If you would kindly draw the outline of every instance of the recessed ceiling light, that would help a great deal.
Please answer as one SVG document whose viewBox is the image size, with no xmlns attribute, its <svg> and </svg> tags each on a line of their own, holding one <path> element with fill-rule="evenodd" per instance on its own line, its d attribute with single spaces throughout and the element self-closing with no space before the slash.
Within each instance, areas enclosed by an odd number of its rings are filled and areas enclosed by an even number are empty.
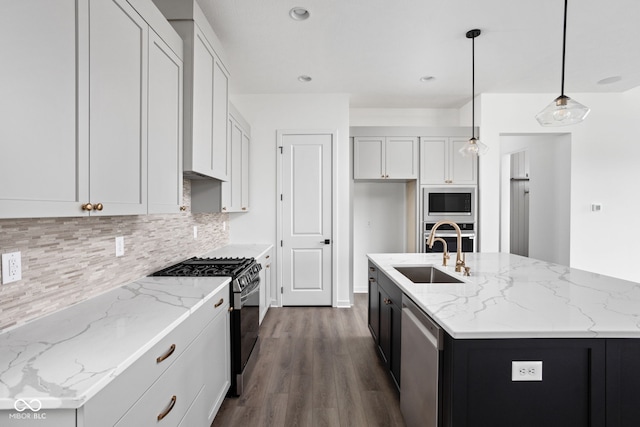
<svg viewBox="0 0 640 427">
<path fill-rule="evenodd" d="M 300 82 L 308 82 L 312 81 L 312 78 L 309 76 L 305 75 L 301 75 L 297 77 Z"/>
<path fill-rule="evenodd" d="M 300 7 L 293 7 L 289 12 L 290 17 L 295 20 L 300 21 L 307 20 L 310 16 L 310 14 L 308 10 L 304 8 Z"/>
<path fill-rule="evenodd" d="M 598 81 L 597 84 L 603 85 L 610 84 L 620 81 L 622 79 L 621 76 L 614 76 L 606 78 L 603 79 Z"/>
<path fill-rule="evenodd" d="M 424 76 L 419 79 L 422 82 L 427 82 L 435 79 L 435 77 L 433 76 Z"/>
</svg>

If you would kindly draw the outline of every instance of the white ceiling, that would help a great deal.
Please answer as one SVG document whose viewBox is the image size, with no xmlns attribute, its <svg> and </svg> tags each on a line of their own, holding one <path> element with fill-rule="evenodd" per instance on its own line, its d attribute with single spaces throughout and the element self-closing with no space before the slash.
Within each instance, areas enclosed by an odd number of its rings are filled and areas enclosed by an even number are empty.
<svg viewBox="0 0 640 427">
<path fill-rule="evenodd" d="M 457 108 L 468 102 L 471 95 L 471 40 L 464 36 L 469 29 L 480 28 L 483 34 L 476 39 L 476 93 L 560 93 L 562 41 L 563 0 L 198 0 L 225 48 L 232 75 L 232 94 L 292 93 L 350 93 L 352 107 Z M 640 0 L 571 0 L 569 4 L 565 93 L 570 96 L 577 92 L 621 92 L 640 85 L 640 40 L 635 30 L 640 20 Z M 306 21 L 293 21 L 287 13 L 293 6 L 306 7 L 312 16 Z M 604 85 L 596 82 L 614 76 L 621 76 L 620 82 Z M 297 77 L 304 74 L 314 78 L 310 83 L 298 82 Z M 435 76 L 433 80 L 425 83 L 418 80 L 425 75 Z"/>
</svg>

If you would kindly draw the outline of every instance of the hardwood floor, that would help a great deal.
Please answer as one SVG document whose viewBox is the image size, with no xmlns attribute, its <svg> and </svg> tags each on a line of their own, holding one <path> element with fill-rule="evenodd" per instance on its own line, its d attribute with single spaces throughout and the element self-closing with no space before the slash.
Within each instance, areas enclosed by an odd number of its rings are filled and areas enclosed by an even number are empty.
<svg viewBox="0 0 640 427">
<path fill-rule="evenodd" d="M 356 294 L 354 308 L 300 307 L 270 308 L 260 328 L 261 347 L 256 366 L 244 395 L 238 398 L 226 398 L 212 426 L 350 426 L 404 426 L 399 406 L 399 397 L 390 377 L 377 354 L 374 343 L 367 326 L 367 294 Z"/>
</svg>

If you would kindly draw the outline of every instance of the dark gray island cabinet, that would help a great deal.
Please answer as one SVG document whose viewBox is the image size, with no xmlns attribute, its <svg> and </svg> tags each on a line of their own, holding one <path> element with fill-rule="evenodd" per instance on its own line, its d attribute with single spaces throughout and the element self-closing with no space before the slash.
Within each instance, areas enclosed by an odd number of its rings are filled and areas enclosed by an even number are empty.
<svg viewBox="0 0 640 427">
<path fill-rule="evenodd" d="M 510 426 L 525 427 L 581 426 L 640 427 L 640 333 L 636 324 L 626 323 L 624 319 L 639 319 L 640 305 L 640 285 L 611 278 L 606 286 L 599 283 L 603 276 L 529 259 L 503 254 L 472 254 L 466 263 L 475 267 L 475 273 L 460 284 L 414 284 L 394 269 L 393 265 L 439 265 L 440 259 L 430 254 L 369 254 L 369 327 L 381 355 L 398 387 L 402 399 L 400 348 L 412 348 L 411 344 L 401 342 L 402 320 L 402 296 L 410 298 L 424 313 L 444 330 L 438 365 L 438 427 Z M 527 371 L 522 378 L 513 370 L 514 362 L 541 362 L 541 380 L 531 380 Z M 426 368 L 409 373 L 428 381 L 429 374 Z M 570 289 L 562 289 L 550 279 L 551 272 L 567 285 Z M 588 318 L 584 332 L 576 327 Z M 579 298 L 587 298 L 589 304 L 580 305 Z M 608 306 L 594 297 L 606 298 Z M 625 304 L 618 304 L 617 298 L 627 299 Z M 611 319 L 617 319 L 618 325 L 614 326 Z M 560 298 L 565 309 L 557 303 Z"/>
</svg>

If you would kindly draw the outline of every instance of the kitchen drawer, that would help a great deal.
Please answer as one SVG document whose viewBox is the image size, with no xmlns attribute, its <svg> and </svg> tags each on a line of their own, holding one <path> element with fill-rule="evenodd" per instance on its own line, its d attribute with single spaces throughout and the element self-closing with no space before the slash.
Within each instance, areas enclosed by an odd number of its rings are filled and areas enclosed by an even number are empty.
<svg viewBox="0 0 640 427">
<path fill-rule="evenodd" d="M 383 288 L 386 293 L 393 303 L 400 307 L 401 307 L 402 296 L 402 292 L 398 286 L 394 283 L 384 274 L 378 274 L 377 277 L 378 285 Z"/>
<path fill-rule="evenodd" d="M 224 286 L 221 290 L 178 325 L 155 345 L 136 360 L 123 372 L 119 374 L 95 396 L 88 400 L 81 410 L 79 417 L 84 419 L 84 425 L 88 427 L 95 425 L 113 425 L 180 356 L 194 339 L 217 314 L 224 312 L 223 308 L 227 306 L 229 295 L 229 286 Z M 222 304 L 215 308 L 215 304 L 223 300 Z M 164 360 L 158 361 L 162 356 L 167 356 Z M 174 351 L 169 354 L 173 345 Z"/>
<path fill-rule="evenodd" d="M 203 364 L 201 352 L 196 349 L 203 344 L 197 338 L 142 396 L 135 404 L 114 426 L 121 427 L 158 425 L 163 426 L 177 426 L 195 399 L 203 384 Z M 163 415 L 162 419 L 158 418 Z"/>
</svg>

